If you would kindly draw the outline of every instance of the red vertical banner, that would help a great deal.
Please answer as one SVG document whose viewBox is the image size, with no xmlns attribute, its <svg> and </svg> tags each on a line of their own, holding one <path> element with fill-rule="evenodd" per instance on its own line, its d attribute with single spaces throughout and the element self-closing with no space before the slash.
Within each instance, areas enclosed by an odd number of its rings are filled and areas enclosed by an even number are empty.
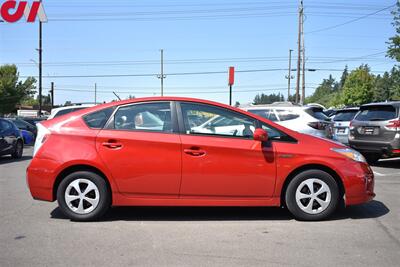
<svg viewBox="0 0 400 267">
<path fill-rule="evenodd" d="M 229 72 L 228 85 L 231 86 L 234 84 L 234 67 L 230 66 L 232 67 L 229 67 Z"/>
</svg>

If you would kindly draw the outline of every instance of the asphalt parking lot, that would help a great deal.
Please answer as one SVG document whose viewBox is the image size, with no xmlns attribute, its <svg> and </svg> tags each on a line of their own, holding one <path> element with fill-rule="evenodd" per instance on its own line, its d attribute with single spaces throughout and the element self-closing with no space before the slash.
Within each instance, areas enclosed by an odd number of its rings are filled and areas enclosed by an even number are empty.
<svg viewBox="0 0 400 267">
<path fill-rule="evenodd" d="M 151 207 L 113 208 L 102 221 L 86 223 L 71 222 L 60 213 L 56 203 L 39 202 L 32 199 L 25 182 L 25 170 L 31 158 L 32 148 L 26 148 L 22 160 L 15 161 L 8 157 L 0 157 L 0 266 L 92 266 L 97 265 L 120 266 L 134 265 L 157 266 L 201 266 L 252 265 L 273 266 L 282 265 L 305 266 L 313 265 L 342 266 L 398 266 L 400 259 L 400 159 L 385 160 L 373 167 L 376 180 L 375 190 L 378 197 L 370 203 L 341 210 L 330 221 L 316 222 L 299 222 L 294 220 L 286 210 L 277 208 L 165 208 Z"/>
</svg>

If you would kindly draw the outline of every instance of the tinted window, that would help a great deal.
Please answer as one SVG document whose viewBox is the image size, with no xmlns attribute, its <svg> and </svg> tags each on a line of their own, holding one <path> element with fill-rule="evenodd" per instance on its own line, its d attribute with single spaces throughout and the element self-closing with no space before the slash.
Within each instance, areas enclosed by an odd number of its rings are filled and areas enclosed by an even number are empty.
<svg viewBox="0 0 400 267">
<path fill-rule="evenodd" d="M 55 114 L 54 118 L 59 116 L 63 115 L 79 110 L 86 108 L 87 107 L 78 107 L 80 108 L 75 108 L 65 109 L 61 110 Z"/>
<path fill-rule="evenodd" d="M 310 109 L 305 109 L 305 112 L 309 114 L 311 116 L 319 120 L 323 120 L 328 121 L 331 119 L 324 114 L 322 109 L 316 108 L 308 108 Z"/>
<path fill-rule="evenodd" d="M 181 107 L 185 126 L 185 130 L 187 134 L 205 134 L 210 135 L 233 136 L 252 138 L 255 127 L 255 120 L 244 115 L 225 109 L 203 104 L 181 103 Z M 206 121 L 200 125 L 197 125 L 197 121 L 202 121 L 202 120 Z"/>
<path fill-rule="evenodd" d="M 381 105 L 379 106 L 375 106 L 361 107 L 360 110 L 355 119 L 357 120 L 364 121 L 384 121 L 393 119 L 397 117 L 396 114 L 396 110 L 393 106 L 387 105 L 388 106 Z"/>
<path fill-rule="evenodd" d="M 351 110 L 347 111 L 338 111 L 333 119 L 333 121 L 351 121 L 357 113 L 359 111 L 355 110 Z"/>
<path fill-rule="evenodd" d="M 0 120 L 0 130 L 1 132 L 5 132 L 10 130 L 13 129 L 13 125 L 9 122 L 5 120 Z"/>
<path fill-rule="evenodd" d="M 271 140 L 275 140 L 291 142 L 296 142 L 296 140 L 284 133 L 266 124 L 261 122 L 261 125 L 262 129 L 266 130 L 268 134 L 268 139 Z"/>
<path fill-rule="evenodd" d="M 277 113 L 280 120 L 280 121 L 284 121 L 291 120 L 298 118 L 300 115 L 296 112 L 292 110 L 276 110 Z"/>
<path fill-rule="evenodd" d="M 114 119 L 114 129 L 131 130 L 143 130 L 147 131 L 168 132 L 172 132 L 171 115 L 170 102 L 156 102 L 154 103 L 149 103 L 137 104 L 123 107 L 119 108 L 115 114 Z"/>
<path fill-rule="evenodd" d="M 278 120 L 273 110 L 271 109 L 255 109 L 251 110 L 247 110 L 252 113 L 260 116 L 270 120 L 272 121 L 276 121 Z"/>
<path fill-rule="evenodd" d="M 92 128 L 96 128 L 98 129 L 103 128 L 105 124 L 108 120 L 112 113 L 114 109 L 112 108 L 108 108 L 95 112 L 89 114 L 84 117 L 84 120 L 88 127 Z"/>
</svg>

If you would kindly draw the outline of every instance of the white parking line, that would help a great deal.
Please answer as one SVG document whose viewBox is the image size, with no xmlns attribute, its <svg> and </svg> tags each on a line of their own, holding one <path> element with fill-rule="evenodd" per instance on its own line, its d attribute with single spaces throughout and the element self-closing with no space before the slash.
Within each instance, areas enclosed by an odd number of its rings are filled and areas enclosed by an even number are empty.
<svg viewBox="0 0 400 267">
<path fill-rule="evenodd" d="M 400 174 L 400 173 L 391 173 L 385 174 L 375 171 L 373 171 L 374 174 L 378 176 L 399 176 Z"/>
</svg>

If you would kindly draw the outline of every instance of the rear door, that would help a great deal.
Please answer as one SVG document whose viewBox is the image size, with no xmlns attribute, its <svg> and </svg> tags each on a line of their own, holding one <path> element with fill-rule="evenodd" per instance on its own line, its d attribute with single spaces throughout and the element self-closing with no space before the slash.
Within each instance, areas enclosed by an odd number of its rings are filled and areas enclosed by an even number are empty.
<svg viewBox="0 0 400 267">
<path fill-rule="evenodd" d="M 395 138 L 396 132 L 396 128 L 390 127 L 390 121 L 398 119 L 398 112 L 394 106 L 390 105 L 369 105 L 361 107 L 359 112 L 354 119 L 352 123 L 353 131 L 352 131 L 355 140 L 371 140 L 387 142 L 391 141 Z"/>
<path fill-rule="evenodd" d="M 118 107 L 112 116 L 107 126 L 98 135 L 96 141 L 97 148 L 101 157 L 105 164 L 111 172 L 121 193 L 136 197 L 151 197 L 174 198 L 178 197 L 181 178 L 181 144 L 179 134 L 174 130 L 175 112 L 172 112 L 172 103 L 168 101 L 154 101 L 156 102 L 138 103 Z"/>
</svg>

